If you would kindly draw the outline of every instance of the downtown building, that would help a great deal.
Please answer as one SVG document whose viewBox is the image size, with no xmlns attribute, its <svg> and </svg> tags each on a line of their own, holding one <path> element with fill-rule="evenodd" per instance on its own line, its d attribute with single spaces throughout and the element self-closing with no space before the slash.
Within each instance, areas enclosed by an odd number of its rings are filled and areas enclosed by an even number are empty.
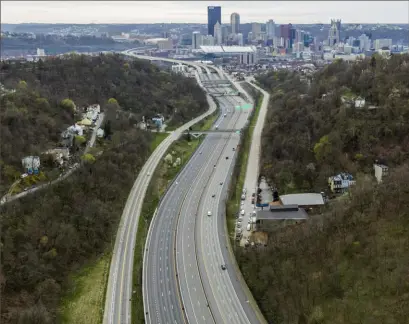
<svg viewBox="0 0 409 324">
<path fill-rule="evenodd" d="M 214 28 L 217 23 L 222 24 L 221 17 L 221 7 L 219 6 L 209 6 L 207 7 L 208 13 L 208 35 L 213 35 L 211 36 L 215 37 L 214 30 Z"/>
</svg>

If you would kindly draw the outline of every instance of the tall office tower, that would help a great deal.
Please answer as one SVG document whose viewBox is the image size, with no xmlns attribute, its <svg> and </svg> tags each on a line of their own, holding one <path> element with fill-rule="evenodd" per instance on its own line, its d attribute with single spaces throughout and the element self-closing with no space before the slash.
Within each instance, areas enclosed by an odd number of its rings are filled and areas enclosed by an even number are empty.
<svg viewBox="0 0 409 324">
<path fill-rule="evenodd" d="M 339 20 L 336 20 L 337 30 L 338 28 L 339 37 L 341 40 L 341 28 L 342 26 L 340 18 Z"/>
<path fill-rule="evenodd" d="M 233 34 L 237 34 L 239 33 L 240 19 L 240 15 L 237 13 L 232 13 L 230 18 L 231 26 L 231 33 Z"/>
<path fill-rule="evenodd" d="M 292 23 L 285 25 L 280 25 L 280 37 L 284 40 L 282 41 L 283 45 L 282 46 L 286 48 L 290 48 L 292 42 L 290 41 L 291 37 Z"/>
<path fill-rule="evenodd" d="M 238 33 L 237 36 L 237 42 L 239 46 L 243 46 L 244 44 L 244 38 L 242 33 Z"/>
<path fill-rule="evenodd" d="M 275 24 L 274 20 L 268 20 L 266 23 L 266 31 L 267 39 L 269 40 L 273 40 L 275 37 Z"/>
<path fill-rule="evenodd" d="M 211 35 L 207 35 L 202 37 L 202 44 L 205 46 L 213 46 L 214 44 L 214 37 Z"/>
<path fill-rule="evenodd" d="M 215 44 L 217 45 L 221 45 L 222 43 L 222 30 L 221 26 L 219 22 L 217 22 L 214 27 L 214 34 Z"/>
<path fill-rule="evenodd" d="M 337 25 L 337 21 L 331 19 L 331 26 L 329 32 L 328 40 L 328 44 L 329 46 L 333 46 L 338 43 L 339 43 L 339 33 Z"/>
<path fill-rule="evenodd" d="M 392 39 L 376 39 L 374 42 L 374 46 L 375 50 L 380 50 L 378 49 L 386 48 L 391 49 L 392 47 Z"/>
<path fill-rule="evenodd" d="M 208 35 L 216 36 L 214 34 L 214 26 L 215 26 L 218 21 L 220 25 L 221 23 L 222 25 L 221 16 L 221 7 L 219 6 L 208 6 Z"/>
<path fill-rule="evenodd" d="M 223 25 L 221 26 L 222 38 L 222 42 L 224 45 L 227 41 L 229 36 L 229 26 L 227 25 Z"/>
<path fill-rule="evenodd" d="M 199 49 L 202 44 L 202 36 L 199 31 L 194 31 L 192 35 L 192 48 L 195 49 Z"/>
<path fill-rule="evenodd" d="M 259 23 L 252 23 L 252 31 L 253 39 L 258 39 L 260 37 L 261 31 L 261 24 Z"/>
<path fill-rule="evenodd" d="M 369 37 L 365 34 L 362 34 L 362 35 L 358 37 L 359 41 L 359 44 L 360 50 L 367 51 L 369 51 L 371 47 L 371 41 Z"/>
</svg>

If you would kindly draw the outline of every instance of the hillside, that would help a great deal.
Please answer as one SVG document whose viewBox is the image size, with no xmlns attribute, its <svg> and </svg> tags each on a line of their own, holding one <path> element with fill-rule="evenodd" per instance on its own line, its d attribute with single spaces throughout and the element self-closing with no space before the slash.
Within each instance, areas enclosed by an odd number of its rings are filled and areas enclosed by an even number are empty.
<svg viewBox="0 0 409 324">
<path fill-rule="evenodd" d="M 332 199 L 321 215 L 310 214 L 309 220 L 288 225 L 277 222 L 277 226 L 269 231 L 267 247 L 236 250 L 241 270 L 253 294 L 269 323 L 307 324 L 364 324 L 381 323 L 406 324 L 409 317 L 409 280 L 407 274 L 409 263 L 409 165 L 408 157 L 409 139 L 409 55 L 398 56 L 386 60 L 378 57 L 349 65 L 341 61 L 329 65 L 311 76 L 284 71 L 272 72 L 257 79 L 260 83 L 273 94 L 262 140 L 262 171 L 271 183 L 277 186 L 279 193 L 326 190 L 326 180 L 330 176 L 343 171 L 352 172 L 357 182 L 348 195 Z M 372 164 L 378 159 L 389 165 L 391 172 L 379 186 L 374 179 Z M 349 107 L 342 99 L 357 97 L 366 98 L 366 108 Z"/>
<path fill-rule="evenodd" d="M 14 168 L 18 178 L 21 170 L 20 156 L 35 153 L 55 143 L 62 126 L 74 122 L 73 113 L 64 105 L 60 105 L 61 98 L 66 98 L 68 92 L 57 76 L 57 70 L 67 82 L 67 87 L 88 87 L 73 93 L 71 98 L 79 105 L 98 102 L 105 108 L 106 129 L 110 128 L 111 138 L 98 138 L 96 146 L 89 150 L 89 158 L 66 180 L 1 207 L 1 261 L 0 278 L 1 300 L 0 323 L 33 323 L 50 324 L 59 322 L 58 313 L 62 294 L 73 289 L 70 274 L 92 263 L 99 257 L 110 253 L 125 202 L 138 173 L 157 142 L 153 133 L 137 129 L 134 125 L 136 120 L 123 113 L 117 114 L 118 106 L 114 101 L 105 99 L 111 96 L 123 99 L 124 104 L 118 99 L 120 110 L 127 110 L 137 113 L 166 112 L 167 107 L 174 105 L 182 112 L 177 118 L 182 122 L 206 109 L 205 104 L 189 105 L 189 97 L 196 96 L 200 99 L 203 92 L 190 80 L 161 72 L 144 62 L 126 63 L 115 57 L 101 57 L 93 59 L 76 57 L 71 61 L 57 60 L 54 67 L 51 62 L 43 62 L 48 65 L 47 73 L 40 72 L 34 76 L 27 71 L 21 71 L 24 67 L 8 67 L 7 85 L 22 78 L 28 83 L 19 82 L 9 88 L 17 90 L 2 97 L 1 123 L 2 171 Z M 106 81 L 93 76 L 92 70 L 99 76 L 109 75 L 109 85 L 100 85 Z M 123 64 L 129 64 L 129 72 L 120 70 Z M 96 81 L 95 88 L 87 84 L 87 79 Z M 139 99 L 148 107 L 135 106 Z M 157 89 L 150 83 L 155 83 L 163 89 Z M 2 172 L 2 179 L 9 174 Z"/>
<path fill-rule="evenodd" d="M 313 76 L 309 88 L 306 81 L 307 76 L 285 71 L 273 72 L 258 78 L 259 83 L 272 92 L 272 100 L 263 132 L 261 161 L 263 172 L 283 193 L 294 189 L 307 191 L 313 189 L 319 191 L 325 188 L 327 177 L 345 171 L 355 175 L 362 172 L 371 174 L 374 161 L 378 159 L 391 166 L 399 165 L 408 159 L 409 143 L 409 124 L 405 121 L 409 120 L 409 55 L 394 55 L 388 60 L 380 58 L 349 64 L 339 61 L 325 67 Z M 352 98 L 357 96 L 366 99 L 366 106 L 373 106 L 377 109 L 348 108 L 340 98 Z"/>
<path fill-rule="evenodd" d="M 22 157 L 29 155 L 38 155 L 43 151 L 58 145 L 61 133 L 69 126 L 81 119 L 78 109 L 91 104 L 100 104 L 102 110 L 108 110 L 108 98 L 116 98 L 120 110 L 133 113 L 128 123 L 133 125 L 142 120 L 142 116 L 149 118 L 158 113 L 163 114 L 166 120 L 176 125 L 180 125 L 205 111 L 207 107 L 206 97 L 201 88 L 192 80 L 178 75 L 161 72 L 158 68 L 144 60 L 126 61 L 118 56 L 110 55 L 95 57 L 74 55 L 35 63 L 19 63 L 1 62 L 0 69 L 2 83 L 6 89 L 17 91 L 0 96 L 0 139 L 1 143 L 0 164 L 3 179 L 0 192 L 3 193 L 14 180 L 20 176 Z M 67 98 L 71 99 L 78 108 L 76 112 L 60 103 Z M 111 115 L 115 119 L 115 110 Z"/>
</svg>

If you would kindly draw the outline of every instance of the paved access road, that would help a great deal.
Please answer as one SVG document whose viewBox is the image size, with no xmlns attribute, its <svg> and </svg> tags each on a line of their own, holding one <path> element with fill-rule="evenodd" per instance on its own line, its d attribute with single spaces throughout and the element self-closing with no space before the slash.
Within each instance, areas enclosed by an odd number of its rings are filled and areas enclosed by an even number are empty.
<svg viewBox="0 0 409 324">
<path fill-rule="evenodd" d="M 250 219 L 251 213 L 256 209 L 255 205 L 251 204 L 252 193 L 256 193 L 256 190 L 259 172 L 261 141 L 261 137 L 267 112 L 270 96 L 265 90 L 250 82 L 254 78 L 249 78 L 245 80 L 263 94 L 263 98 L 258 118 L 254 129 L 253 130 L 253 135 L 249 153 L 245 179 L 244 183 L 244 187 L 247 191 L 246 198 L 242 207 L 245 212 L 242 222 L 242 231 L 243 235 L 239 245 L 245 246 L 244 245 L 247 239 L 251 233 L 245 229 Z"/>
<path fill-rule="evenodd" d="M 215 111 L 216 106 L 210 97 L 208 97 L 210 108 L 206 113 L 194 119 L 176 130 L 167 137 L 156 149 L 149 158 L 139 173 L 126 203 L 121 219 L 117 234 L 108 278 L 103 324 L 114 324 L 131 323 L 131 306 L 133 265 L 134 249 L 138 223 L 140 214 L 146 191 L 154 171 L 165 153 L 174 140 L 178 139 L 183 132 L 199 121 Z M 123 54 L 133 56 L 131 52 Z M 199 67 L 196 68 L 201 71 Z"/>
</svg>

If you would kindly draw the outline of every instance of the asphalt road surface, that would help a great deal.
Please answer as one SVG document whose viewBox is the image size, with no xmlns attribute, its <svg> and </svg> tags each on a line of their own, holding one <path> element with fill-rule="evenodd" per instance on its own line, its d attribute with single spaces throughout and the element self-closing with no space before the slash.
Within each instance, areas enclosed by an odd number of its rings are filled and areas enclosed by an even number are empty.
<svg viewBox="0 0 409 324">
<path fill-rule="evenodd" d="M 143 202 L 145 198 L 145 194 L 153 173 L 165 153 L 174 140 L 178 139 L 181 134 L 190 127 L 199 121 L 215 111 L 216 107 L 209 96 L 210 109 L 206 113 L 185 124 L 170 134 L 157 148 L 152 154 L 139 173 L 127 201 L 122 215 L 115 242 L 108 279 L 103 324 L 114 324 L 131 323 L 131 309 L 132 287 L 133 267 L 134 249 L 138 223 Z"/>
<path fill-rule="evenodd" d="M 247 224 L 248 224 L 253 211 L 258 209 L 251 203 L 252 193 L 256 193 L 256 190 L 259 173 L 260 154 L 261 146 L 261 137 L 270 97 L 268 93 L 256 85 L 255 85 L 250 82 L 254 78 L 250 78 L 245 80 L 258 90 L 262 92 L 263 98 L 259 114 L 253 133 L 248 160 L 244 184 L 244 188 L 247 190 L 246 197 L 242 206 L 242 208 L 245 212 L 245 214 L 242 218 L 242 237 L 240 243 L 241 247 L 245 245 L 247 239 L 251 234 L 251 230 L 247 232 Z"/>
<path fill-rule="evenodd" d="M 209 134 L 168 190 L 158 209 L 150 228 L 144 265 L 144 295 L 145 319 L 147 323 L 255 323 L 259 322 L 245 295 L 230 260 L 226 245 L 227 241 L 225 234 L 223 211 L 228 179 L 231 174 L 235 155 L 233 148 L 239 143 L 239 135 L 234 133 Z M 220 129 L 240 128 L 244 125 L 249 114 L 234 108 L 243 101 L 238 97 L 218 97 L 222 114 L 226 113 L 226 117 L 216 122 Z M 209 79 L 214 80 L 218 79 L 217 74 L 212 74 Z M 227 264 L 227 271 L 221 270 L 221 264 Z M 218 91 L 217 86 L 209 91 Z M 208 216 L 209 210 L 213 216 Z"/>
<path fill-rule="evenodd" d="M 146 323 L 182 323 L 186 321 L 182 310 L 182 303 L 176 278 L 177 273 L 175 255 L 175 232 L 178 220 L 178 216 L 186 195 L 191 190 L 191 186 L 195 183 L 198 174 L 207 161 L 215 142 L 222 136 L 227 135 L 211 134 L 210 133 L 195 152 L 187 165 L 180 173 L 168 190 L 158 208 L 157 212 L 152 221 L 149 231 L 146 247 L 144 263 L 143 284 L 145 316 Z M 223 118 L 225 112 L 222 107 L 222 114 L 215 124 L 222 128 L 233 118 L 237 118 L 239 113 L 233 114 L 232 113 Z M 212 90 L 217 92 L 217 88 Z"/>
</svg>

